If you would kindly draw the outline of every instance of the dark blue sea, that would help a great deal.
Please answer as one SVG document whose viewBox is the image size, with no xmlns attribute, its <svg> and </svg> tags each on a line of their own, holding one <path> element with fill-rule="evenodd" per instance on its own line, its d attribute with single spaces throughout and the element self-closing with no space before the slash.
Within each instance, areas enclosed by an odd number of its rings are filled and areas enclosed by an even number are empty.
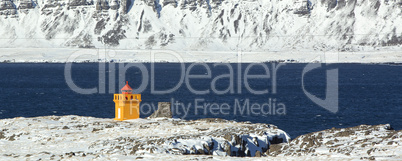
<svg viewBox="0 0 402 161">
<path fill-rule="evenodd" d="M 71 68 L 65 64 L 20 64 L 0 64 L 0 119 L 19 117 L 29 117 L 53 115 L 75 115 L 108 118 L 114 118 L 114 110 L 113 93 L 117 93 L 124 85 L 125 79 L 135 89 L 135 93 L 142 93 L 141 112 L 142 119 L 148 116 L 155 110 L 158 102 L 172 102 L 174 117 L 190 120 L 202 118 L 221 118 L 231 120 L 274 124 L 288 133 L 294 138 L 303 134 L 335 127 L 349 127 L 364 124 L 382 124 L 389 123 L 393 128 L 398 130 L 402 129 L 402 66 L 381 64 L 325 64 L 304 74 L 304 86 L 302 86 L 302 76 L 307 64 L 284 64 L 274 71 L 278 64 L 266 63 L 265 65 L 237 64 L 185 64 L 184 68 L 179 64 L 171 63 L 119 64 L 77 63 L 71 64 Z M 337 82 L 337 98 L 338 106 L 336 114 L 318 105 L 307 96 L 305 91 L 320 99 L 325 100 L 328 81 L 333 83 Z M 328 80 L 327 72 L 331 70 L 337 70 L 336 81 Z M 262 78 L 245 78 L 245 75 L 252 77 L 258 75 L 267 75 Z M 69 82 L 77 87 L 69 87 Z"/>
</svg>

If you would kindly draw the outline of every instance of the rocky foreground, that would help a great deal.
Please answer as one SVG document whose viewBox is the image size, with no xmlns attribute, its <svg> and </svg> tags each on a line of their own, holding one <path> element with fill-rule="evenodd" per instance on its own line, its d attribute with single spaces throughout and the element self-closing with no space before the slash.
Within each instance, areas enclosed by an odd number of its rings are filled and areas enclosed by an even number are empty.
<svg viewBox="0 0 402 161">
<path fill-rule="evenodd" d="M 273 158 L 277 160 L 302 159 L 320 160 L 324 159 L 341 160 L 365 159 L 398 160 L 402 159 L 402 131 L 395 131 L 388 125 L 377 125 L 373 126 L 365 125 L 350 128 L 338 129 L 330 129 L 299 136 L 291 141 L 287 133 L 270 124 L 253 124 L 246 122 L 237 122 L 218 119 L 205 119 L 190 121 L 166 118 L 140 119 L 120 122 L 110 119 L 76 116 L 44 116 L 46 117 L 2 119 L 0 123 L 0 160 L 114 160 L 131 160 L 135 159 L 156 160 L 249 160 Z"/>
<path fill-rule="evenodd" d="M 397 131 L 393 130 L 389 124 L 384 125 L 363 125 L 347 128 L 334 128 L 302 135 L 294 139 L 289 143 L 272 145 L 270 146 L 269 155 L 272 156 L 338 156 L 342 158 L 350 158 L 376 160 L 402 160 L 402 130 Z"/>
</svg>

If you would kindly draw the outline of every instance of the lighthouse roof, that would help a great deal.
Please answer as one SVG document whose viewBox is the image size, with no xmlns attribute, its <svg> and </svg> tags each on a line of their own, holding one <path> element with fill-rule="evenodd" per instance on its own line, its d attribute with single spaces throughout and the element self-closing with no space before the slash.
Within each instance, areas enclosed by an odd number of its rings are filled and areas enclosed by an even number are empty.
<svg viewBox="0 0 402 161">
<path fill-rule="evenodd" d="M 133 89 L 129 86 L 128 81 L 126 81 L 126 85 L 120 90 L 123 91 L 130 91 Z"/>
</svg>

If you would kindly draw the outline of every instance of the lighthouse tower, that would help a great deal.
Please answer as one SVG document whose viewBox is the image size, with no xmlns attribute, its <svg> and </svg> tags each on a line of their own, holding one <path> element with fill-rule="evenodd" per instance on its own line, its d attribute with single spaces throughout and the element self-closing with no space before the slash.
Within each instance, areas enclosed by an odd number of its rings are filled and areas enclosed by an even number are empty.
<svg viewBox="0 0 402 161">
<path fill-rule="evenodd" d="M 114 94 L 115 110 L 115 120 L 123 121 L 124 120 L 135 119 L 139 118 L 140 112 L 139 107 L 140 109 L 141 95 L 142 94 L 132 94 L 133 90 L 132 89 L 128 84 L 128 80 L 125 86 L 121 89 L 122 93 L 123 94 Z"/>
</svg>

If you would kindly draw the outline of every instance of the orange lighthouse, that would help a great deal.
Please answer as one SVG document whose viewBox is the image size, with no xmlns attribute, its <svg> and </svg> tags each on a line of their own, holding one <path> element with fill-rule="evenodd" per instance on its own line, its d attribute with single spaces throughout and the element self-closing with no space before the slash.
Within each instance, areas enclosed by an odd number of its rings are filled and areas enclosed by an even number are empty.
<svg viewBox="0 0 402 161">
<path fill-rule="evenodd" d="M 140 110 L 141 94 L 132 94 L 133 90 L 132 89 L 128 84 L 128 81 L 126 81 L 126 85 L 121 89 L 122 93 L 123 94 L 114 94 L 115 110 L 115 120 L 123 121 L 124 120 L 135 119 L 139 118 L 140 112 Z"/>
</svg>

